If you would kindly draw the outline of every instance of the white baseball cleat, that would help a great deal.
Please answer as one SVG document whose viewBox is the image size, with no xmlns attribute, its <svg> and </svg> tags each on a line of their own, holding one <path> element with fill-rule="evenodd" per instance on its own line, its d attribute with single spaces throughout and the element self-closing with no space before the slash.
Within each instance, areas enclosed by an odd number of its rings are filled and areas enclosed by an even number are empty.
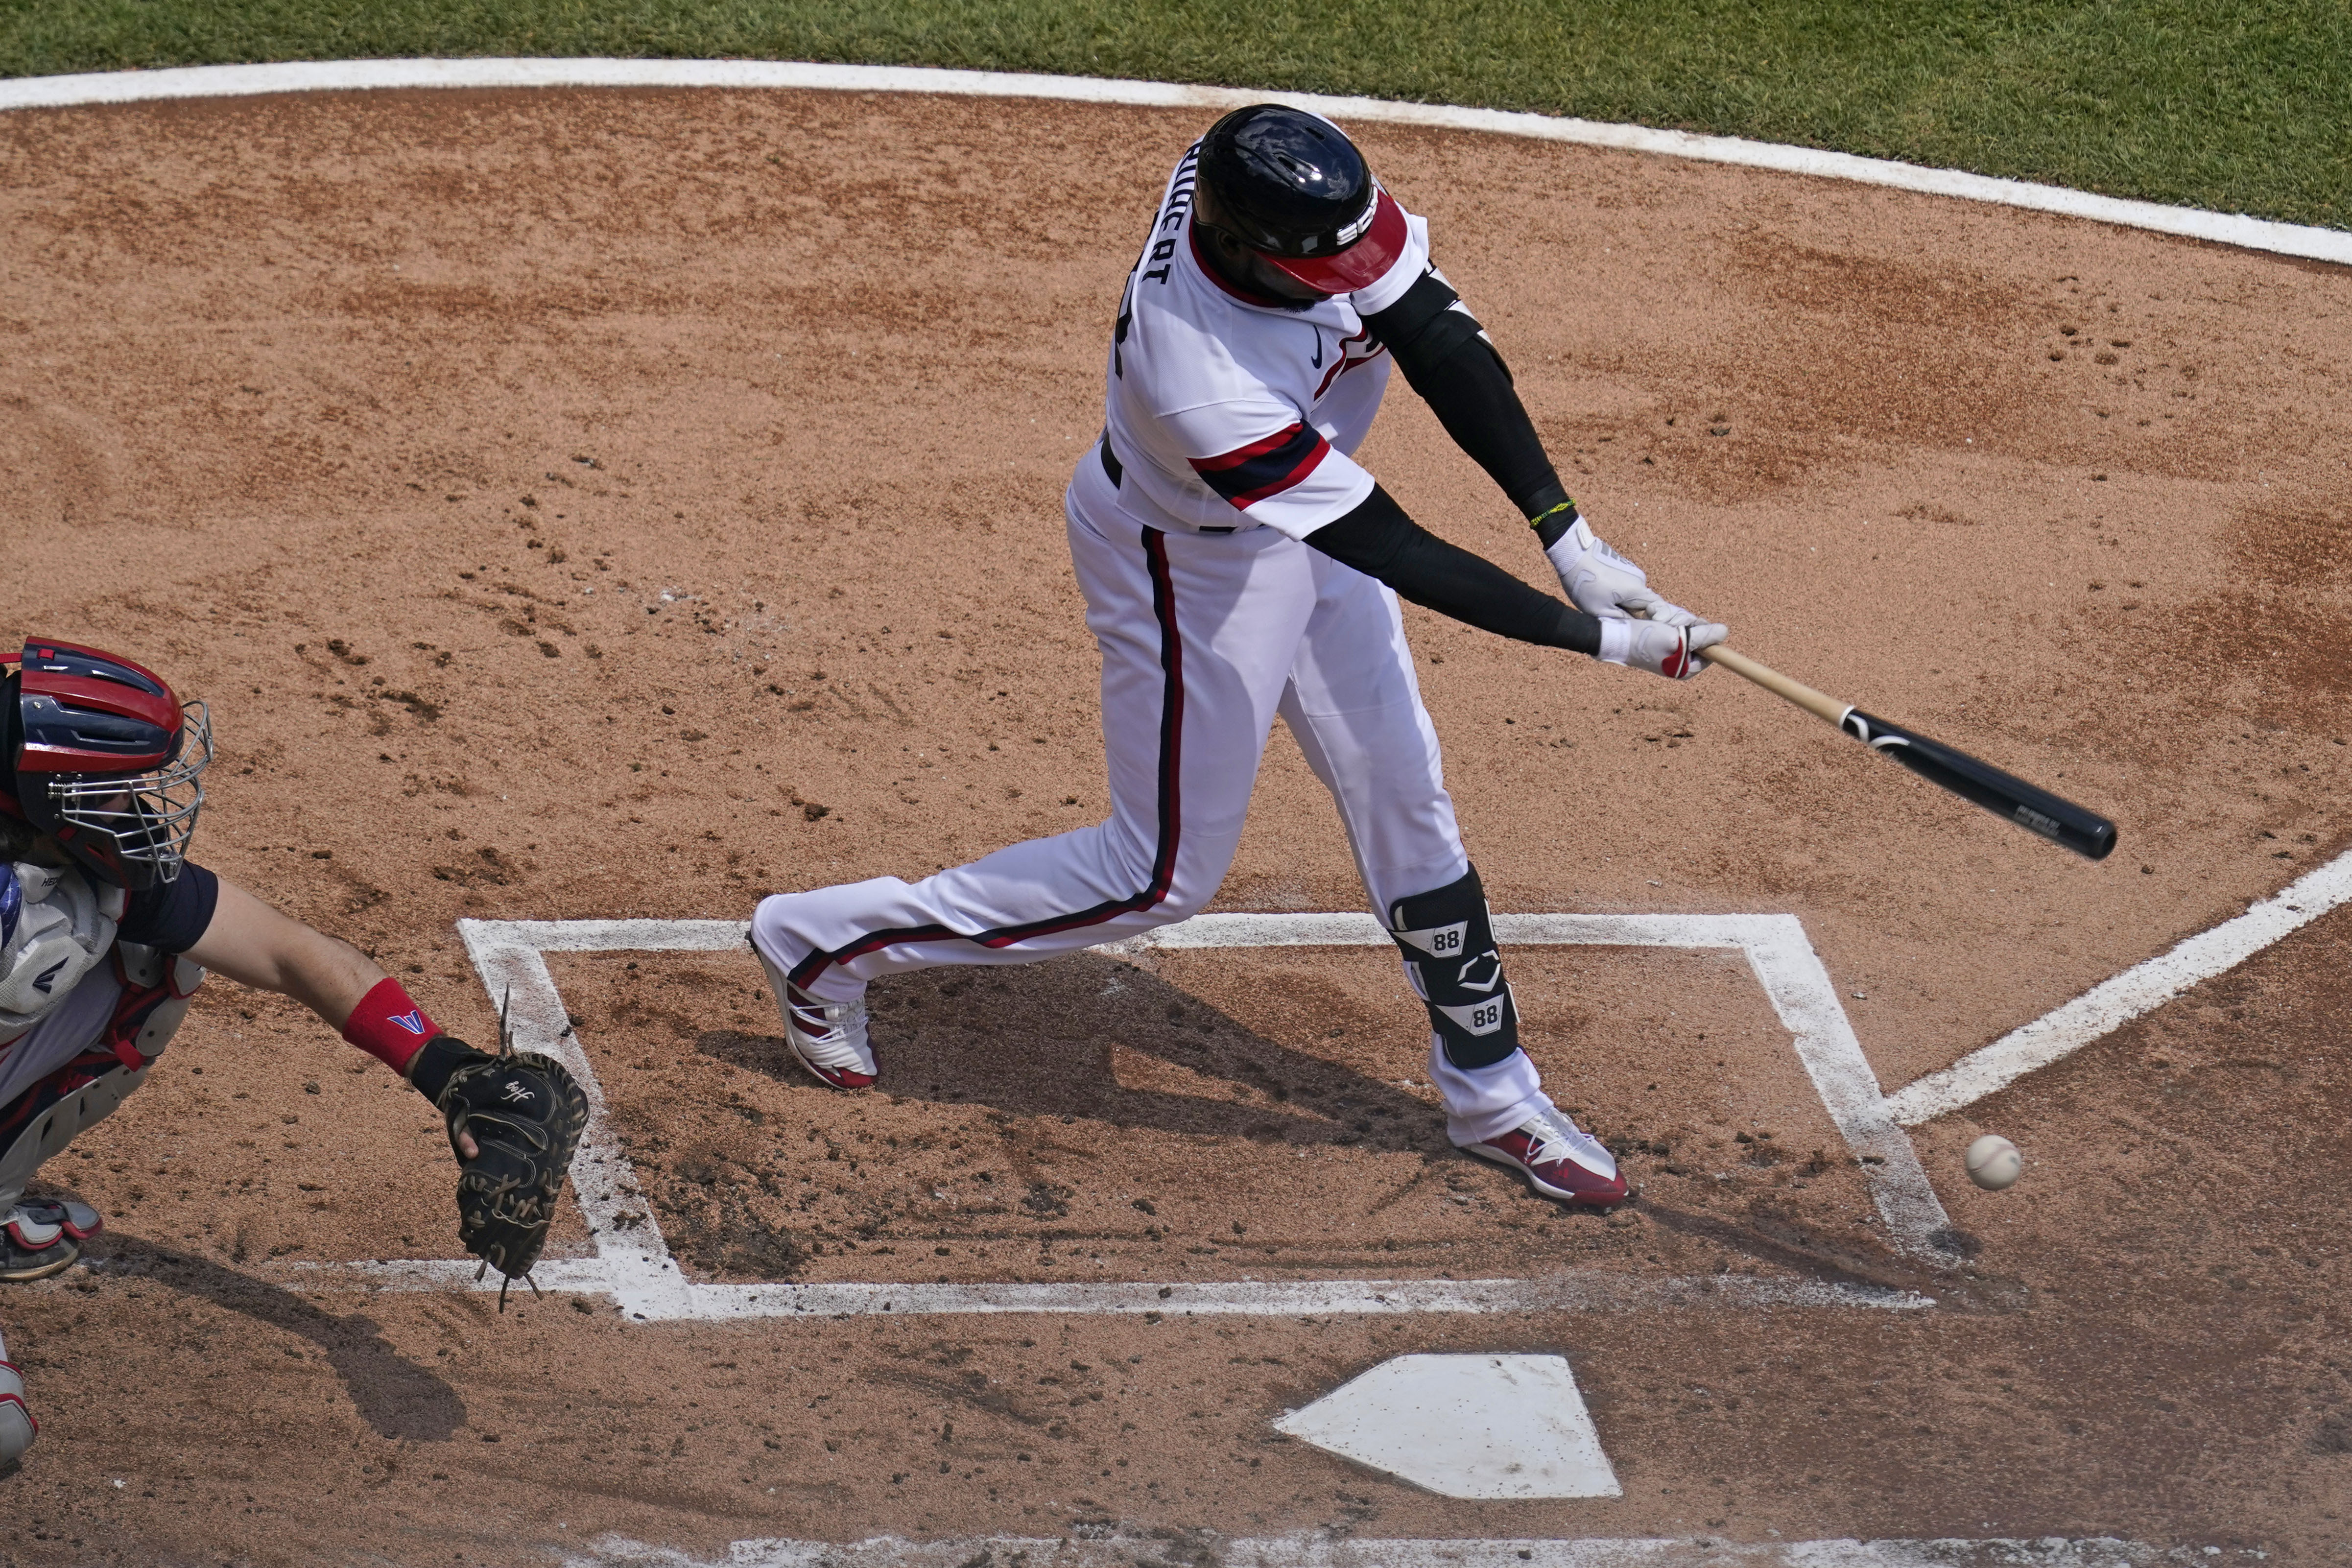
<svg viewBox="0 0 2352 1568">
<path fill-rule="evenodd" d="M 1520 1171 L 1537 1193 L 1562 1203 L 1607 1208 L 1625 1201 L 1630 1192 L 1609 1150 L 1555 1108 L 1538 1113 L 1510 1131 L 1484 1142 L 1458 1145 L 1467 1153 Z"/>
<path fill-rule="evenodd" d="M 790 983 L 782 972 L 753 945 L 784 1021 L 787 1045 L 796 1058 L 819 1080 L 837 1089 L 856 1089 L 870 1087 L 878 1078 L 878 1066 L 869 1041 L 866 1007 L 863 998 L 845 1003 L 827 1003 L 810 996 Z"/>
</svg>

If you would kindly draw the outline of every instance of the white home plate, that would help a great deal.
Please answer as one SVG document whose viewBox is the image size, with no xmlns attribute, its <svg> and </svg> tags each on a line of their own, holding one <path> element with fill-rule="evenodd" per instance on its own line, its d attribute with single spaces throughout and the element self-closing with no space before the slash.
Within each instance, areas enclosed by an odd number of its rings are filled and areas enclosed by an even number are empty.
<svg viewBox="0 0 2352 1568">
<path fill-rule="evenodd" d="M 1411 1354 L 1390 1360 L 1274 1424 L 1280 1431 L 1447 1497 L 1485 1500 L 1614 1497 L 1622 1493 L 1566 1361 L 1559 1356 Z"/>
</svg>

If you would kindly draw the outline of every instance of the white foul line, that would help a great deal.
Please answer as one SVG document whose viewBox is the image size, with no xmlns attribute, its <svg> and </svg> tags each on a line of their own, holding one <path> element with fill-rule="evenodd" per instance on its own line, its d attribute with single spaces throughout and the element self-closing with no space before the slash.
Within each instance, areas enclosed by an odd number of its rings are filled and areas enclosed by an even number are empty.
<svg viewBox="0 0 2352 1568">
<path fill-rule="evenodd" d="M 1600 1272 L 1569 1273 L 1534 1279 L 1183 1282 L 817 1283 L 677 1284 L 673 1278 L 645 1279 L 643 1264 L 624 1256 L 545 1260 L 532 1276 L 542 1290 L 618 1297 L 635 1320 L 725 1321 L 751 1319 L 1028 1314 L 1164 1318 L 1366 1316 L 1712 1309 L 1852 1308 L 1912 1311 L 1936 1306 L 1932 1297 L 1897 1289 L 1729 1275 L 1647 1278 Z M 368 1289 L 400 1292 L 499 1288 L 496 1277 L 479 1280 L 474 1261 L 433 1260 L 267 1263 L 261 1275 L 293 1287 L 358 1283 Z M 134 1261 L 107 1260 L 91 1265 L 102 1273 L 141 1273 Z"/>
<path fill-rule="evenodd" d="M 1982 1099 L 2032 1071 L 2049 1065 L 2228 969 L 2352 898 L 2352 851 L 2303 876 L 2278 894 L 2145 962 L 1937 1072 L 1927 1075 L 1888 1097 L 1885 1105 L 1894 1123 L 1913 1127 Z"/>
<path fill-rule="evenodd" d="M 1051 100 L 1141 107 L 1220 109 L 1275 99 L 1346 121 L 1412 124 L 1603 147 L 1857 183 L 2032 210 L 2285 255 L 2352 264 L 2352 232 L 2099 195 L 2073 189 L 1788 145 L 1554 116 L 1284 91 L 1029 74 L 772 61 L 488 58 L 293 62 L 80 74 L 0 80 L 0 110 L 306 91 L 431 88 L 680 88 L 880 91 Z"/>
</svg>

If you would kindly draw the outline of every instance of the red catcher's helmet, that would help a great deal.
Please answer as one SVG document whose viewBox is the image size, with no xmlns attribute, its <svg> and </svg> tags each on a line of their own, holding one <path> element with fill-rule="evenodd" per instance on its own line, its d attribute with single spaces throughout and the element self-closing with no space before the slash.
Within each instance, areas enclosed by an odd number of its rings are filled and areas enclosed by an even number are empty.
<svg viewBox="0 0 2352 1568">
<path fill-rule="evenodd" d="M 16 816 L 53 838 L 87 870 L 111 884 L 135 890 L 176 880 L 204 799 L 198 777 L 214 755 L 207 713 L 202 702 L 182 705 L 163 679 L 137 664 L 97 649 L 33 638 L 24 646 L 18 670 L 0 685 L 0 753 L 12 770 L 11 788 L 0 791 L 0 815 Z"/>
</svg>

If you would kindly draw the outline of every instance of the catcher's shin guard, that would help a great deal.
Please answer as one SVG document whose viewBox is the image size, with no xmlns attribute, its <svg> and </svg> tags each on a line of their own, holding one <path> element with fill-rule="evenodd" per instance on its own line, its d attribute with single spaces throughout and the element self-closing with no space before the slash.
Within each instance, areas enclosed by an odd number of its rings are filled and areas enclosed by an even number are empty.
<svg viewBox="0 0 2352 1568">
<path fill-rule="evenodd" d="M 39 1081 L 0 1110 L 0 1214 L 11 1211 L 39 1168 L 80 1133 L 108 1115 L 144 1081 L 149 1068 L 127 1068 L 112 1054 L 99 1050 L 77 1058 Z"/>
<path fill-rule="evenodd" d="M 1490 1067 L 1509 1058 L 1518 1047 L 1517 1017 L 1514 997 L 1503 973 L 1480 881 L 1474 867 L 1456 881 L 1432 891 L 1393 902 L 1389 911 L 1391 934 L 1402 952 L 1407 979 L 1428 1009 L 1432 1024 L 1448 1059 L 1456 1068 L 1472 1069 Z"/>
</svg>

